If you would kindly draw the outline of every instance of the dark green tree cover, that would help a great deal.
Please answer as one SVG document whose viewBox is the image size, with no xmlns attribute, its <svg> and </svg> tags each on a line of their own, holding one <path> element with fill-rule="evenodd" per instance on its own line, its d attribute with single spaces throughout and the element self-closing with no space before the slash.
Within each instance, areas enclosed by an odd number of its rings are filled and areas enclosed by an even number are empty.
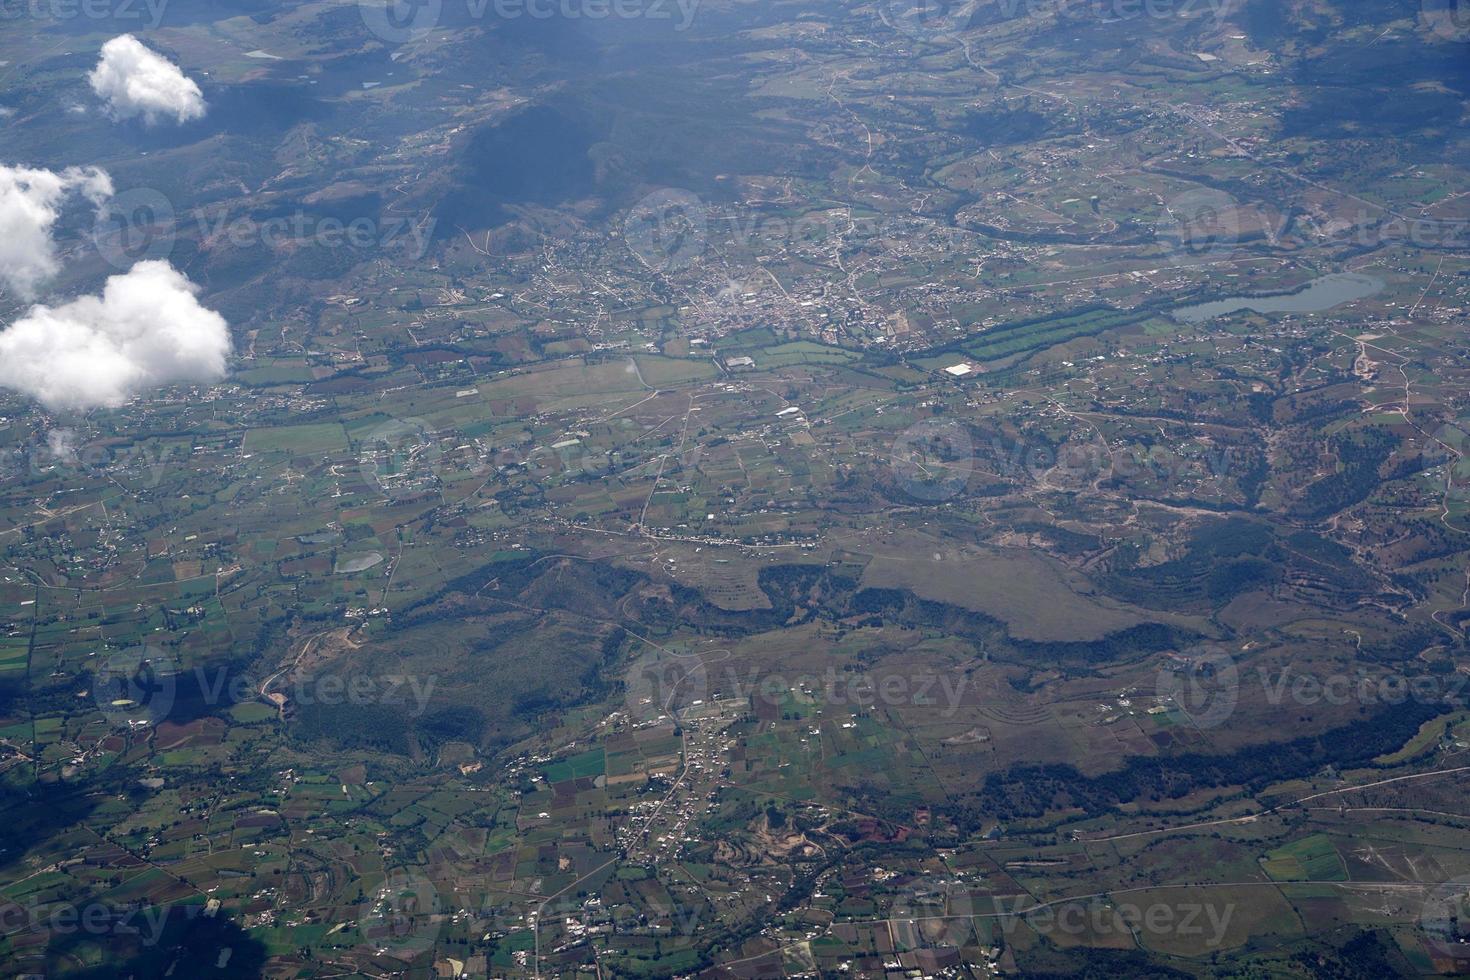
<svg viewBox="0 0 1470 980">
<path fill-rule="evenodd" d="M 1108 577 L 1109 590 L 1121 598 L 1153 607 L 1172 608 L 1200 607 L 1226 602 L 1240 593 L 1273 585 L 1282 578 L 1287 556 L 1275 541 L 1272 529 L 1266 524 L 1245 517 L 1204 523 L 1193 533 L 1183 557 L 1144 568 L 1121 567 Z"/>
<path fill-rule="evenodd" d="M 1398 953 L 1396 944 L 1378 930 L 1362 932 L 1336 950 L 1326 948 L 1300 953 L 1293 957 L 1293 962 L 1315 980 L 1373 980 L 1406 974 L 1408 965 Z"/>
<path fill-rule="evenodd" d="M 1120 769 L 1089 777 L 1068 764 L 1017 766 L 988 775 L 979 793 L 966 804 L 959 805 L 953 815 L 960 824 L 975 831 L 991 820 L 1034 819 L 1061 810 L 1076 810 L 1093 817 L 1120 805 L 1142 799 L 1178 799 L 1200 789 L 1239 786 L 1256 793 L 1271 783 L 1308 776 L 1330 766 L 1341 768 L 1369 766 L 1375 757 L 1396 750 L 1418 731 L 1421 725 L 1444 711 L 1439 705 L 1410 701 L 1387 708 L 1367 721 L 1339 727 L 1317 735 L 1246 747 L 1227 754 L 1188 753 L 1162 757 L 1131 757 Z"/>
<path fill-rule="evenodd" d="M 1137 950 L 1111 950 L 1081 946 L 1067 951 L 1064 958 L 1068 966 L 1055 968 L 1027 969 L 1025 975 L 1040 980 L 1115 980 L 1126 977 L 1132 980 L 1193 980 L 1195 974 L 1178 970 L 1156 962 L 1144 953 Z"/>
<path fill-rule="evenodd" d="M 1014 662 L 1034 666 L 1039 663 L 1091 665 L 1129 661 L 1138 657 L 1198 641 L 1200 635 L 1160 623 L 1145 623 L 1090 641 L 1030 641 L 1009 636 L 1002 622 L 978 612 L 945 603 L 917 598 L 903 589 L 865 589 L 853 596 L 849 607 L 852 613 L 869 614 L 884 623 L 939 629 L 982 645 L 994 660 Z"/>
<path fill-rule="evenodd" d="M 1308 486 L 1292 509 L 1292 516 L 1310 520 L 1320 520 L 1365 500 L 1381 484 L 1380 470 L 1397 448 L 1398 438 L 1383 429 L 1369 429 L 1361 431 L 1341 433 L 1332 440 L 1331 447 L 1339 460 L 1340 468 L 1332 474 Z"/>
</svg>

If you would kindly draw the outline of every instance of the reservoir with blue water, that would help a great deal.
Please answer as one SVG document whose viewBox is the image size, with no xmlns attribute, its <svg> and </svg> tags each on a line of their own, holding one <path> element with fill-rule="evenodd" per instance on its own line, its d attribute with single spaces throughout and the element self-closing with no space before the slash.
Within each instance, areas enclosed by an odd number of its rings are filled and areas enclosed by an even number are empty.
<svg viewBox="0 0 1470 980">
<path fill-rule="evenodd" d="M 1345 303 L 1375 295 L 1385 287 L 1384 281 L 1375 277 L 1354 273 L 1339 273 L 1321 277 L 1290 293 L 1231 297 L 1177 308 L 1169 313 L 1174 319 L 1189 323 L 1198 323 L 1244 310 L 1260 313 L 1310 313 L 1321 312 Z"/>
</svg>

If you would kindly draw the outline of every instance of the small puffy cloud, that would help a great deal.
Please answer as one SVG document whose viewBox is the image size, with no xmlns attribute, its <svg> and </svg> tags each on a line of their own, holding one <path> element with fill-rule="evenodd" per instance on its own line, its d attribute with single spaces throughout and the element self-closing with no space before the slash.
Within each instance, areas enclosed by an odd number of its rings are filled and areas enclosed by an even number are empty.
<svg viewBox="0 0 1470 980">
<path fill-rule="evenodd" d="M 92 90 L 106 102 L 108 114 L 118 120 L 142 116 L 145 123 L 151 125 L 167 117 L 181 123 L 204 117 L 206 107 L 200 88 L 174 64 L 145 46 L 131 35 L 121 35 L 106 42 L 101 49 L 101 58 L 89 77 Z"/>
<path fill-rule="evenodd" d="M 0 165 L 0 282 L 23 299 L 32 299 L 41 283 L 56 274 L 59 268 L 51 233 L 64 197 L 73 192 L 80 192 L 98 209 L 114 192 L 108 173 L 97 168 L 69 168 L 59 174 L 48 170 Z"/>
<path fill-rule="evenodd" d="M 225 376 L 231 345 L 227 322 L 217 313 L 201 306 L 196 297 L 197 287 L 165 261 L 141 261 L 124 274 L 108 278 L 101 296 L 84 296 L 59 306 L 34 305 L 21 319 L 0 332 L 0 386 L 21 391 L 53 410 L 120 406 L 140 391 L 169 383 L 215 381 Z"/>
<path fill-rule="evenodd" d="M 57 461 L 65 463 L 73 462 L 76 458 L 78 441 L 76 430 L 68 428 L 50 429 L 46 436 L 48 450 Z"/>
</svg>

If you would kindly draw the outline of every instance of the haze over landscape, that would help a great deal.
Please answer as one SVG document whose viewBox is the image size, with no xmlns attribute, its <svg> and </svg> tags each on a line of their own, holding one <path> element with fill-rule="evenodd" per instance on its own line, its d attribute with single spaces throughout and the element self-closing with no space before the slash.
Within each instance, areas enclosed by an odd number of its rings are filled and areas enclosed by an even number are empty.
<svg viewBox="0 0 1470 980">
<path fill-rule="evenodd" d="M 1460 0 L 0 0 L 0 821 L 0 975 L 40 977 L 1363 978 L 1470 972 L 1470 3 Z"/>
</svg>

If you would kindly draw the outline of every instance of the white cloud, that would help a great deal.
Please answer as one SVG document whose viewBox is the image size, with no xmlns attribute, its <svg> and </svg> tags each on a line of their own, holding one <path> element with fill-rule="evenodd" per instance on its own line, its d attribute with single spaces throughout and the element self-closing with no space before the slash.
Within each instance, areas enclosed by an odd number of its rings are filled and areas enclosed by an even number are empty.
<svg viewBox="0 0 1470 980">
<path fill-rule="evenodd" d="M 227 322 L 217 313 L 198 304 L 196 285 L 165 261 L 141 261 L 124 274 L 108 278 L 101 296 L 84 296 L 60 306 L 34 305 L 20 320 L 0 332 L 0 385 L 21 391 L 50 409 L 77 409 L 120 406 L 139 391 L 169 383 L 214 381 L 225 376 L 231 345 Z"/>
<path fill-rule="evenodd" d="M 68 428 L 50 429 L 47 434 L 47 447 L 52 455 L 58 462 L 67 463 L 75 461 L 77 452 L 78 436 L 76 430 Z"/>
<path fill-rule="evenodd" d="M 41 282 L 55 275 L 60 267 L 50 234 L 63 200 L 71 191 L 79 191 L 98 209 L 113 193 L 112 183 L 106 172 L 96 168 L 69 168 L 59 174 L 46 170 L 0 165 L 0 280 L 23 299 L 33 299 Z"/>
<path fill-rule="evenodd" d="M 100 61 L 88 77 L 93 91 L 106 102 L 109 115 L 118 120 L 142 116 L 146 124 L 152 125 L 162 119 L 172 117 L 178 124 L 204 117 L 206 107 L 200 88 L 174 64 L 145 46 L 131 35 L 120 35 L 102 45 Z"/>
</svg>

